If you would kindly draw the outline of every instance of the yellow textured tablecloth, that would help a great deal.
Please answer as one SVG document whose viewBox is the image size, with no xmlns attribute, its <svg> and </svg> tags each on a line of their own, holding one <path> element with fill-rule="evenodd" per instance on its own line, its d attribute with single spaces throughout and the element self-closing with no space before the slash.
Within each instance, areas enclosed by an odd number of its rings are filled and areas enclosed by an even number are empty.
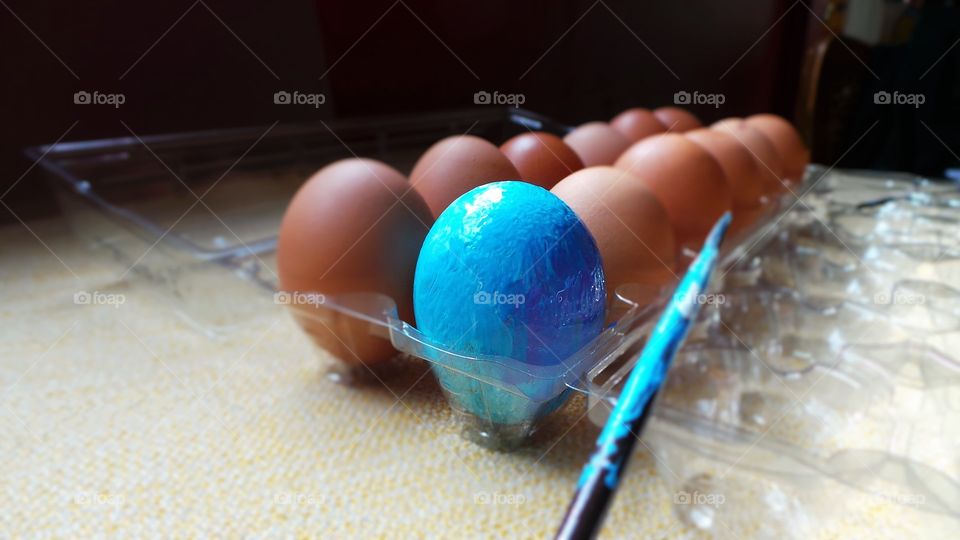
<svg viewBox="0 0 960 540">
<path fill-rule="evenodd" d="M 458 423 L 424 366 L 417 364 L 382 385 L 351 389 L 324 376 L 333 361 L 316 351 L 280 308 L 256 310 L 223 335 L 209 337 L 176 316 L 147 282 L 131 272 L 120 282 L 117 264 L 79 243 L 59 220 L 0 228 L 0 332 L 0 538 L 172 537 L 339 538 L 546 538 L 557 526 L 597 431 L 586 419 L 574 422 L 583 412 L 583 402 L 573 405 L 536 435 L 533 445 L 511 454 L 488 451 L 461 439 Z M 949 538 L 960 530 L 954 520 L 915 511 L 829 482 L 822 493 L 843 502 L 833 513 L 804 528 L 817 538 Z M 603 538 L 691 538 L 705 535 L 680 521 L 672 510 L 676 480 L 661 476 L 648 450 L 640 449 L 602 530 Z M 758 523 L 745 503 L 736 522 L 717 524 L 715 535 L 724 538 L 779 537 L 780 524 Z M 254 290 L 226 278 L 204 293 L 245 305 Z M 99 302 L 123 297 L 123 304 L 76 304 L 76 292 L 100 293 Z"/>
</svg>

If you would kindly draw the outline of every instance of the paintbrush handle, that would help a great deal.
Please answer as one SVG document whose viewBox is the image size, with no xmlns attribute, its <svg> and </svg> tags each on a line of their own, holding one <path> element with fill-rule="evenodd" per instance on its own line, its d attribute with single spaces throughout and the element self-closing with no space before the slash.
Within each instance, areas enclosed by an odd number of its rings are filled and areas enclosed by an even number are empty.
<svg viewBox="0 0 960 540">
<path fill-rule="evenodd" d="M 555 537 L 558 540 L 585 540 L 594 538 L 605 518 L 609 503 L 615 492 L 604 480 L 604 470 L 595 469 L 588 477 L 582 479 L 566 513 L 562 524 Z M 612 457 L 620 461 L 620 468 L 626 468 L 634 447 L 639 437 L 630 433 L 618 446 L 618 453 Z M 655 398 L 655 393 L 647 402 L 637 424 L 637 430 L 629 430 L 634 433 L 641 432 L 652 411 Z"/>
<path fill-rule="evenodd" d="M 560 539 L 592 539 L 602 523 L 609 505 L 634 447 L 650 415 L 655 396 L 662 384 L 673 358 L 686 336 L 699 309 L 697 298 L 707 287 L 713 269 L 718 258 L 720 244 L 731 219 L 727 212 L 716 224 L 704 243 L 704 247 L 679 284 L 675 293 L 652 331 L 636 365 L 631 372 L 609 417 L 597 440 L 596 447 L 581 476 L 574 496 L 556 537 Z"/>
<path fill-rule="evenodd" d="M 595 537 L 599 525 L 603 523 L 608 506 L 608 501 L 613 495 L 613 490 L 606 487 L 600 475 L 592 475 L 576 492 L 572 501 L 565 514 L 562 524 L 555 537 L 558 540 L 587 540 Z"/>
<path fill-rule="evenodd" d="M 633 449 L 652 412 L 657 392 L 655 390 L 645 399 L 641 414 L 623 431 L 623 435 L 616 440 L 613 451 L 609 453 L 598 447 L 591 461 L 596 460 L 598 456 L 604 456 L 602 460 L 610 460 L 606 467 L 603 463 L 590 463 L 584 470 L 577 489 L 555 538 L 559 540 L 577 540 L 594 538 L 605 518 L 609 504 L 619 484 L 619 475 L 626 467 L 632 455 Z M 609 475 L 615 475 L 616 479 L 605 478 Z"/>
</svg>

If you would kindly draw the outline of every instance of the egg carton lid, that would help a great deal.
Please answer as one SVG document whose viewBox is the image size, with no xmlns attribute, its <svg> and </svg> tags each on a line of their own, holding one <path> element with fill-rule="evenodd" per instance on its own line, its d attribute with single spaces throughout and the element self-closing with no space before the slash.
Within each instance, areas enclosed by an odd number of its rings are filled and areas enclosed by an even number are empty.
<svg viewBox="0 0 960 540">
<path fill-rule="evenodd" d="M 132 230 L 148 244 L 161 242 L 191 261 L 219 261 L 273 253 L 283 211 L 296 189 L 317 169 L 333 161 L 358 155 L 381 160 L 405 173 L 424 149 L 444 136 L 470 134 L 497 140 L 532 129 L 564 134 L 571 128 L 543 115 L 522 108 L 486 106 L 413 115 L 409 114 L 191 132 L 63 142 L 27 148 L 24 153 L 45 171 L 53 186 L 122 228 Z M 122 247 L 132 262 L 143 249 Z"/>
</svg>

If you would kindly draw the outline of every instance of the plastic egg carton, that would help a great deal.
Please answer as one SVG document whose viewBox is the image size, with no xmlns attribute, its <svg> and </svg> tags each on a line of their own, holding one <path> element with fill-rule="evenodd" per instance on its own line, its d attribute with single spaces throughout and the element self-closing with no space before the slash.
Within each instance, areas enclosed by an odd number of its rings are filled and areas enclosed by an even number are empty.
<svg viewBox="0 0 960 540">
<path fill-rule="evenodd" d="M 676 362 L 647 434 L 660 464 L 680 472 L 682 490 L 753 476 L 763 502 L 781 497 L 788 502 L 770 508 L 771 519 L 792 519 L 812 509 L 804 492 L 837 481 L 881 496 L 930 500 L 918 508 L 958 515 L 956 461 L 943 463 L 937 450 L 956 443 L 957 428 L 947 420 L 958 409 L 956 361 L 949 354 L 909 341 L 929 335 L 957 334 L 950 297 L 957 283 L 908 278 L 913 262 L 951 260 L 957 236 L 935 233 L 940 222 L 952 228 L 958 199 L 952 188 L 913 177 L 830 170 L 812 165 L 802 186 L 803 203 L 786 193 L 754 229 L 729 239 L 711 291 L 731 302 L 705 306 L 700 322 Z M 50 174 L 79 235 L 121 262 L 121 279 L 144 279 L 169 292 L 172 308 L 211 336 L 264 303 L 240 302 L 208 293 L 230 273 L 253 285 L 263 300 L 275 293 L 275 236 L 286 203 L 303 180 L 323 164 L 356 154 L 380 159 L 406 171 L 429 144 L 447 135 L 469 132 L 499 141 L 528 128 L 562 133 L 567 128 L 523 110 L 490 108 L 461 113 L 338 124 L 277 128 L 254 145 L 264 130 L 237 130 L 159 137 L 131 138 L 55 145 L 31 151 Z M 658 315 L 660 306 L 644 306 L 631 299 L 649 296 L 649 291 L 618 290 L 609 327 L 588 345 L 556 367 L 530 367 L 508 358 L 460 355 L 434 343 L 397 317 L 394 301 L 374 293 L 325 297 L 321 305 L 289 306 L 332 327 L 345 321 L 366 323 L 370 335 L 390 340 L 397 350 L 473 380 L 479 389 L 492 388 L 509 393 L 537 413 L 529 423 L 505 426 L 463 411 L 467 434 L 483 444 L 505 447 L 524 441 L 557 400 L 574 391 L 587 395 L 592 421 L 602 424 Z M 920 306 L 920 324 L 900 308 L 868 300 L 879 291 L 899 292 L 940 287 L 946 301 Z M 705 529 L 717 525 L 718 513 L 681 497 L 674 503 L 682 517 Z M 864 259 L 888 263 L 889 269 L 865 268 Z M 910 355 L 910 362 L 897 363 L 890 350 Z M 920 410 L 941 425 L 916 422 Z M 803 394 L 813 400 L 798 407 L 790 398 Z M 859 340 L 853 334 L 863 327 L 878 329 Z M 922 401 L 912 409 L 898 403 Z M 937 324 L 921 322 L 925 313 Z"/>
<path fill-rule="evenodd" d="M 674 363 L 645 437 L 665 478 L 673 479 L 679 498 L 673 502 L 676 512 L 686 523 L 721 535 L 745 511 L 744 502 L 770 526 L 760 537 L 809 537 L 809 525 L 835 513 L 848 502 L 829 498 L 843 485 L 876 502 L 897 504 L 906 509 L 960 518 L 960 415 L 960 362 L 953 352 L 960 343 L 960 260 L 952 255 L 960 213 L 955 186 L 932 183 L 924 179 L 870 178 L 840 171 L 813 182 L 805 201 L 781 218 L 781 225 L 718 273 L 715 295 L 724 300 L 703 307 L 698 323 Z M 626 362 L 597 382 L 591 412 L 597 423 L 603 422 L 633 363 Z M 859 235 L 842 230 L 844 216 L 874 219 Z"/>
<path fill-rule="evenodd" d="M 424 149 L 443 136 L 468 132 L 498 142 L 529 129 L 565 133 L 570 128 L 520 108 L 487 108 L 425 116 L 385 118 L 354 122 L 275 127 L 271 130 L 247 129 L 61 144 L 29 151 L 49 173 L 76 230 L 88 242 L 115 257 L 124 269 L 119 279 L 140 279 L 157 287 L 183 319 L 211 336 L 228 335 L 231 326 L 265 307 L 262 302 L 236 302 L 231 294 L 210 294 L 231 272 L 261 291 L 276 292 L 275 254 L 276 234 L 285 206 L 304 179 L 329 161 L 359 155 L 376 158 L 407 172 Z M 513 359 L 459 355 L 427 340 L 417 329 L 397 319 L 394 300 L 374 294 L 326 296 L 321 306 L 297 303 L 295 294 L 273 298 L 274 303 L 289 304 L 299 316 L 313 318 L 328 328 L 363 322 L 369 336 L 390 340 L 396 350 L 432 363 L 439 370 L 467 376 L 468 384 L 444 388 L 453 407 L 471 400 L 461 393 L 480 394 L 478 410 L 505 406 L 525 411 L 530 421 L 512 425 L 494 423 L 491 415 L 464 415 L 472 438 L 485 444 L 508 447 L 526 440 L 540 419 L 575 391 L 586 392 L 588 373 L 596 374 L 633 346 L 639 327 L 652 324 L 657 309 L 639 304 L 633 298 L 650 298 L 650 291 L 621 291 L 610 309 L 610 323 L 600 335 L 580 351 L 556 366 L 529 367 Z M 340 366 L 341 379 L 365 374 L 366 366 Z M 779 207 L 773 204 L 762 222 L 772 222 Z M 358 344 L 341 343 L 345 355 Z M 346 340 L 354 333 L 337 333 Z M 451 382 L 463 377 L 441 377 Z"/>
</svg>

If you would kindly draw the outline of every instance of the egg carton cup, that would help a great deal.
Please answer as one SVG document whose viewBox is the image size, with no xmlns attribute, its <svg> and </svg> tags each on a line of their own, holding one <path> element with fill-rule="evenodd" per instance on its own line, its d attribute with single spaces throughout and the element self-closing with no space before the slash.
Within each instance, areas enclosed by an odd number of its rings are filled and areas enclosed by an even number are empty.
<svg viewBox="0 0 960 540">
<path fill-rule="evenodd" d="M 277 293 L 282 298 L 323 298 L 320 302 L 290 303 L 295 315 L 332 331 L 348 321 L 351 326 L 362 325 L 367 330 L 338 334 L 359 339 L 387 339 L 399 353 L 427 361 L 434 369 L 450 404 L 461 414 L 466 424 L 464 434 L 470 439 L 487 446 L 505 449 L 515 447 L 529 437 L 543 418 L 561 405 L 570 392 L 587 393 L 587 374 L 606 365 L 624 352 L 636 338 L 637 333 L 651 325 L 662 305 L 639 303 L 631 299 L 631 286 L 619 289 L 610 309 L 620 314 L 600 334 L 576 353 L 554 365 L 531 365 L 520 360 L 501 356 L 459 353 L 450 347 L 432 340 L 408 323 L 399 319 L 394 300 L 384 295 L 365 293 L 311 296 L 311 293 L 289 291 Z M 364 380 L 370 375 L 377 377 L 377 367 L 353 362 L 333 366 L 338 379 L 345 381 Z M 506 423 L 500 421 L 500 416 L 519 417 L 522 421 Z M 344 343 L 347 352 L 361 343 Z M 505 410 L 510 414 L 499 414 Z"/>
<path fill-rule="evenodd" d="M 724 326 L 747 340 L 754 334 L 743 326 L 754 324 L 747 314 L 761 314 L 765 317 L 759 330 L 760 334 L 775 326 L 782 327 L 788 320 L 793 328 L 805 328 L 806 334 L 831 337 L 844 328 L 871 325 L 874 338 L 906 332 L 927 335 L 953 332 L 960 329 L 960 289 L 941 280 L 904 277 L 903 267 L 892 265 L 892 269 L 864 268 L 865 264 L 843 258 L 841 263 L 822 252 L 795 252 L 782 256 L 758 259 L 749 271 L 742 269 L 726 281 L 739 283 L 740 288 L 729 288 L 723 293 L 724 303 L 707 309 Z"/>
<path fill-rule="evenodd" d="M 837 169 L 811 164 L 807 173 L 816 176 L 811 193 L 821 195 L 827 195 L 835 207 L 870 207 L 895 199 L 910 199 L 918 201 L 930 196 L 942 196 L 956 204 L 958 199 L 956 184 L 926 177 L 905 173 L 856 169 Z"/>
<path fill-rule="evenodd" d="M 919 261 L 935 261 L 960 258 L 960 184 L 937 182 L 924 177 L 862 171 L 831 171 L 810 190 L 808 204 L 823 208 L 822 223 L 838 241 L 850 246 L 898 250 Z"/>
<path fill-rule="evenodd" d="M 928 187 L 929 180 L 922 180 L 920 184 L 897 183 L 897 193 L 909 192 L 925 194 L 921 199 L 885 198 L 883 203 L 862 208 L 854 204 L 845 204 L 839 209 L 833 206 L 833 193 L 818 188 L 811 191 L 801 211 L 795 211 L 782 220 L 778 230 L 753 249 L 750 257 L 743 258 L 723 273 L 733 282 L 753 286 L 759 285 L 792 289 L 805 297 L 822 301 L 831 298 L 878 305 L 923 303 L 924 299 L 934 303 L 955 299 L 956 285 L 937 278 L 939 266 L 945 266 L 960 258 L 960 207 L 953 202 L 960 193 L 954 185 Z"/>
<path fill-rule="evenodd" d="M 771 522 L 784 524 L 788 529 L 776 537 L 795 537 L 789 527 L 846 506 L 843 500 L 826 501 L 840 483 L 871 497 L 921 511 L 960 518 L 960 465 L 955 460 L 959 431 L 956 396 L 960 388 L 960 362 L 922 343 L 905 341 L 890 345 L 848 345 L 837 354 L 793 370 L 769 370 L 749 350 L 692 343 L 677 356 L 646 437 L 664 477 L 674 479 L 676 492 L 708 494 L 727 500 L 750 498 L 750 508 Z M 706 529 L 721 521 L 735 521 L 743 505 L 711 505 L 709 500 L 675 500 L 675 511 L 685 520 Z M 744 478 L 752 479 L 753 485 L 744 486 Z"/>
<path fill-rule="evenodd" d="M 920 261 L 935 261 L 960 258 L 960 208 L 942 204 L 945 195 L 927 197 L 920 201 L 913 199 L 897 199 L 888 201 L 880 205 L 864 208 L 849 209 L 833 213 L 830 217 L 831 227 L 843 241 L 854 245 L 884 247 L 899 250 Z"/>
</svg>

